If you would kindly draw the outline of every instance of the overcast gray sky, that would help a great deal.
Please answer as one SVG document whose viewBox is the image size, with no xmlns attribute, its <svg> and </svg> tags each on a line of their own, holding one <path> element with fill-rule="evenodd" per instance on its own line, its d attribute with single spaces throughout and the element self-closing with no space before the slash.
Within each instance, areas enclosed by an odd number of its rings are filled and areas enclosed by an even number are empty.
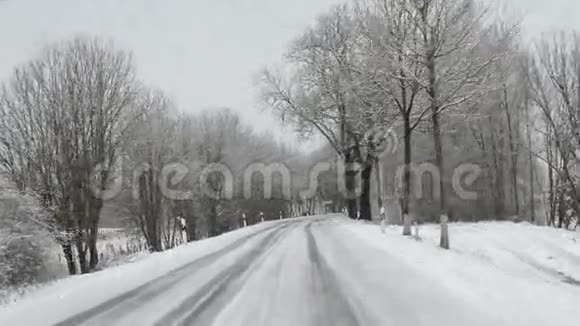
<svg viewBox="0 0 580 326">
<path fill-rule="evenodd" d="M 264 66 L 279 62 L 287 44 L 328 7 L 340 0 L 36 0 L 1 0 L 0 5 L 0 80 L 6 80 L 15 66 L 38 54 L 41 48 L 52 41 L 66 39 L 78 34 L 97 35 L 113 39 L 117 45 L 133 51 L 140 75 L 145 81 L 166 91 L 184 111 L 197 111 L 219 107 L 229 107 L 239 112 L 246 121 L 253 121 L 258 130 L 273 130 L 278 136 L 283 134 L 276 119 L 257 110 L 256 92 L 252 83 L 254 75 Z M 555 27 L 580 28 L 580 0 L 491 0 L 505 2 L 509 8 L 517 8 L 527 16 L 524 22 L 525 32 L 529 35 L 543 32 Z"/>
</svg>

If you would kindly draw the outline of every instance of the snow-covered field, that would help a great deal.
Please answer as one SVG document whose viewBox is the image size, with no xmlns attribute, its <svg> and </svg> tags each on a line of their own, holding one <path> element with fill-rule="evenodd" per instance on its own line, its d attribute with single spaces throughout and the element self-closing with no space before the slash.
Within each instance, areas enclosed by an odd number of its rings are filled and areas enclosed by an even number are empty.
<svg viewBox="0 0 580 326">
<path fill-rule="evenodd" d="M 377 226 L 354 223 L 340 226 L 359 240 L 367 242 L 400 262 L 413 266 L 420 276 L 431 279 L 467 302 L 494 312 L 500 321 L 509 325 L 580 325 L 580 232 L 575 232 L 531 225 L 527 223 L 490 222 L 473 224 L 464 223 L 450 224 L 451 250 L 445 251 L 438 248 L 439 238 L 439 227 L 435 225 L 424 225 L 419 228 L 420 242 L 401 236 L 402 227 L 390 226 L 383 235 Z"/>
<path fill-rule="evenodd" d="M 146 244 L 142 236 L 123 229 L 109 229 L 105 228 L 100 230 L 97 245 L 100 258 L 99 265 L 99 269 L 105 269 L 117 265 L 136 260 L 148 255 Z M 50 246 L 46 251 L 47 252 L 45 264 L 46 269 L 40 280 L 41 283 L 49 283 L 59 279 L 65 278 L 69 275 L 61 246 L 52 239 L 46 243 Z M 44 285 L 42 284 L 30 285 L 16 289 L 6 289 L 0 292 L 0 303 L 14 301 L 24 294 Z M 77 269 L 81 269 L 80 268 L 77 261 Z"/>
<path fill-rule="evenodd" d="M 99 230 L 99 240 L 97 243 L 98 250 L 100 257 L 99 267 L 106 268 L 123 263 L 128 260 L 132 261 L 147 254 L 148 251 L 146 242 L 142 235 L 138 231 L 121 229 L 106 228 Z"/>
<path fill-rule="evenodd" d="M 52 324 L 68 319 L 63 325 L 124 325 L 128 323 L 149 324 L 175 324 L 210 325 L 247 325 L 250 321 L 266 326 L 331 324 L 335 325 L 444 325 L 523 325 L 577 325 L 580 319 L 580 233 L 512 223 L 451 224 L 450 229 L 452 250 L 446 251 L 438 248 L 439 227 L 432 225 L 420 226 L 420 241 L 401 236 L 401 227 L 391 226 L 383 234 L 377 225 L 361 223 L 337 216 L 297 218 L 289 224 L 285 221 L 268 222 L 184 246 L 162 253 L 146 255 L 138 260 L 89 275 L 71 277 L 36 290 L 13 303 L 0 307 L 0 325 L 31 325 Z"/>
</svg>

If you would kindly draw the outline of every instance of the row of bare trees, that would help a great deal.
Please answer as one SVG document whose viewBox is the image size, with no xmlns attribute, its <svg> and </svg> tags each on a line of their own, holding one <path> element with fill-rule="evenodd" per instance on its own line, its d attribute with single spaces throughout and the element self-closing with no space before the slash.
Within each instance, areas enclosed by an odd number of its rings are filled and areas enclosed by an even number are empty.
<svg viewBox="0 0 580 326">
<path fill-rule="evenodd" d="M 248 224 L 259 222 L 258 214 L 262 211 L 267 219 L 278 218 L 281 210 L 287 216 L 286 209 L 289 199 L 283 197 L 281 180 L 275 178 L 272 186 L 276 192 L 268 199 L 264 194 L 264 175 L 254 174 L 250 198 L 245 197 L 243 184 L 246 167 L 253 163 L 267 164 L 284 161 L 295 152 L 287 149 L 272 140 L 270 136 L 257 134 L 249 127 L 242 124 L 237 114 L 228 109 L 206 111 L 199 114 L 179 113 L 167 98 L 157 92 L 148 98 L 147 105 L 152 113 L 137 122 L 124 147 L 123 169 L 127 182 L 121 193 L 120 204 L 126 208 L 132 220 L 142 231 L 152 250 L 159 251 L 175 246 L 175 239 L 179 231 L 176 217 L 184 218 L 187 222 L 188 240 L 215 236 L 243 225 L 242 214 L 246 215 Z"/>
<path fill-rule="evenodd" d="M 482 212 L 499 219 L 517 216 L 537 221 L 542 201 L 537 198 L 545 194 L 549 222 L 567 225 L 580 214 L 572 165 L 576 158 L 575 150 L 578 144 L 577 122 L 580 103 L 578 39 L 564 34 L 549 41 L 541 41 L 532 47 L 520 40 L 518 22 L 499 21 L 493 7 L 470 0 L 367 0 L 332 7 L 290 45 L 283 68 L 264 71 L 260 89 L 267 106 L 304 136 L 318 132 L 347 164 L 358 163 L 357 167 L 345 170 L 346 185 L 352 190 L 354 177 L 361 176 L 363 193 L 358 199 L 348 198 L 349 216 L 354 217 L 358 208 L 363 219 L 371 219 L 369 191 L 372 171 L 380 157 L 381 139 L 375 131 L 379 128 L 393 128 L 400 137 L 403 149 L 398 151 L 405 169 L 402 188 L 397 190 L 404 222 L 404 235 L 411 235 L 410 224 L 413 216 L 424 220 L 430 218 L 419 214 L 434 215 L 442 220 L 441 248 L 449 248 L 446 219 L 468 219 Z M 479 195 L 476 204 L 463 202 L 452 191 L 451 171 L 460 163 L 473 163 L 481 167 L 484 176 L 473 186 Z M 434 201 L 425 204 L 412 196 L 413 178 L 424 178 L 413 171 L 413 166 L 424 161 L 434 164 L 438 171 L 429 181 Z M 399 156 L 381 158 L 389 174 L 399 161 Z M 549 184 L 546 194 L 543 185 L 544 175 Z M 378 206 L 382 206 L 384 194 L 379 194 Z M 417 212 L 409 212 L 411 203 Z"/>
<path fill-rule="evenodd" d="M 575 33 L 563 32 L 537 43 L 536 47 L 530 51 L 529 58 L 526 62 L 526 77 L 530 104 L 538 109 L 538 123 L 530 128 L 539 129 L 541 148 L 534 151 L 539 159 L 547 165 L 547 189 L 544 193 L 547 224 L 559 227 L 577 227 L 580 214 L 577 166 L 580 155 L 579 147 L 580 139 L 580 39 Z"/>
<path fill-rule="evenodd" d="M 49 46 L 41 56 L 15 69 L 12 78 L 4 83 L 0 95 L 0 173 L 7 175 L 18 192 L 32 195 L 44 212 L 42 219 L 28 217 L 38 228 L 50 232 L 62 248 L 70 274 L 91 272 L 99 267 L 98 232 L 103 212 L 116 212 L 117 226 L 124 220 L 140 230 L 151 251 L 160 251 L 176 246 L 182 233 L 181 217 L 186 220 L 189 241 L 216 235 L 242 226 L 241 216 L 245 213 L 250 224 L 259 222 L 258 214 L 262 211 L 267 219 L 278 219 L 281 211 L 287 217 L 294 198 L 283 197 L 281 179 L 274 178 L 275 195 L 267 199 L 265 195 L 264 175 L 253 175 L 252 198 L 242 197 L 241 192 L 245 167 L 256 162 L 267 164 L 284 161 L 298 154 L 294 150 L 276 142 L 270 135 L 261 135 L 244 125 L 233 111 L 222 109 L 195 114 L 181 113 L 166 95 L 143 85 L 136 76 L 131 54 L 101 40 L 80 38 Z M 225 196 L 229 184 L 225 174 L 207 168 L 217 164 L 225 166 L 234 177 L 236 196 Z M 2 234 L 10 231 L 2 227 Z"/>
</svg>

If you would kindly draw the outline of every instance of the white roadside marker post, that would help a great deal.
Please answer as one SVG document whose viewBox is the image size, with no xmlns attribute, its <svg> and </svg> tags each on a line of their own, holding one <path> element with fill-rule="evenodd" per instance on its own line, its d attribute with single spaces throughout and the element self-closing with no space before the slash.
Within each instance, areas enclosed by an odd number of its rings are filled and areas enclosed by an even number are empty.
<svg viewBox="0 0 580 326">
<path fill-rule="evenodd" d="M 182 229 L 181 230 L 181 234 L 182 242 L 183 244 L 187 244 L 187 223 L 185 219 L 186 218 L 181 217 L 180 220 Z"/>
<path fill-rule="evenodd" d="M 415 232 L 414 236 L 416 240 L 420 240 L 419 231 L 419 226 L 417 222 L 418 221 L 414 221 L 414 234 Z"/>
<path fill-rule="evenodd" d="M 380 224 L 381 232 L 384 233 L 385 233 L 386 226 L 387 224 L 386 219 L 386 215 L 384 206 L 381 206 L 380 211 L 381 226 Z"/>
<path fill-rule="evenodd" d="M 243 224 L 244 228 L 248 226 L 247 225 L 246 214 L 244 213 L 242 214 Z"/>
<path fill-rule="evenodd" d="M 450 249 L 449 238 L 448 224 L 449 218 L 446 214 L 442 214 L 440 218 L 441 230 L 440 247 L 444 249 Z"/>
</svg>

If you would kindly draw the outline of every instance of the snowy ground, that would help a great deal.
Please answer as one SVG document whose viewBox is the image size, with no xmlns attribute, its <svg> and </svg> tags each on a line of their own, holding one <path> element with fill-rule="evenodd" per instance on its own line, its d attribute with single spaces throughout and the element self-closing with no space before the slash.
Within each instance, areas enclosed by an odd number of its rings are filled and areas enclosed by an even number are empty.
<svg viewBox="0 0 580 326">
<path fill-rule="evenodd" d="M 141 234 L 125 229 L 120 229 L 104 228 L 99 230 L 99 239 L 97 246 L 100 258 L 99 261 L 99 269 L 104 269 L 136 260 L 148 255 L 146 243 Z M 21 292 L 25 293 L 39 286 L 43 286 L 42 283 L 49 283 L 69 276 L 68 272 L 66 262 L 60 245 L 51 239 L 49 242 L 50 246 L 47 250 L 46 263 L 46 271 L 40 279 L 41 285 L 32 285 L 9 294 L 0 295 L 0 303 L 13 301 L 23 294 Z M 77 270 L 81 269 L 77 261 Z"/>
<path fill-rule="evenodd" d="M 112 266 L 120 264 L 140 258 L 148 253 L 147 244 L 140 231 L 132 230 L 106 228 L 99 230 L 99 240 L 97 243 L 98 251 L 100 256 L 99 263 L 100 268 L 108 268 Z"/>
<path fill-rule="evenodd" d="M 580 234 L 513 223 L 456 224 L 451 226 L 452 251 L 437 249 L 438 230 L 434 225 L 421 227 L 422 242 L 402 237 L 400 227 L 392 227 L 381 233 L 378 226 L 351 221 L 337 216 L 305 218 L 265 223 L 162 253 L 148 256 L 138 261 L 90 275 L 72 277 L 31 293 L 15 303 L 0 307 L 0 325 L 257 325 L 269 326 L 302 325 L 371 325 L 448 325 L 577 325 L 580 320 Z"/>
<path fill-rule="evenodd" d="M 429 225 L 420 227 L 421 242 L 401 237 L 401 227 L 389 227 L 383 235 L 376 226 L 347 223 L 338 227 L 350 235 L 355 235 L 355 241 L 363 241 L 380 250 L 385 258 L 411 267 L 415 275 L 406 284 L 415 284 L 414 278 L 427 279 L 443 288 L 448 297 L 460 298 L 460 303 L 443 302 L 445 306 L 450 305 L 460 314 L 463 306 L 477 307 L 485 314 L 494 317 L 498 322 L 485 325 L 579 325 L 580 318 L 580 233 L 535 226 L 525 223 L 520 224 L 491 222 L 474 224 L 450 224 L 451 245 L 453 250 L 447 251 L 438 249 L 439 235 L 439 226 Z M 416 305 L 422 306 L 421 300 L 415 300 Z M 390 278 L 395 273 L 388 273 L 385 277 Z M 418 294 L 422 299 L 427 297 Z"/>
</svg>

